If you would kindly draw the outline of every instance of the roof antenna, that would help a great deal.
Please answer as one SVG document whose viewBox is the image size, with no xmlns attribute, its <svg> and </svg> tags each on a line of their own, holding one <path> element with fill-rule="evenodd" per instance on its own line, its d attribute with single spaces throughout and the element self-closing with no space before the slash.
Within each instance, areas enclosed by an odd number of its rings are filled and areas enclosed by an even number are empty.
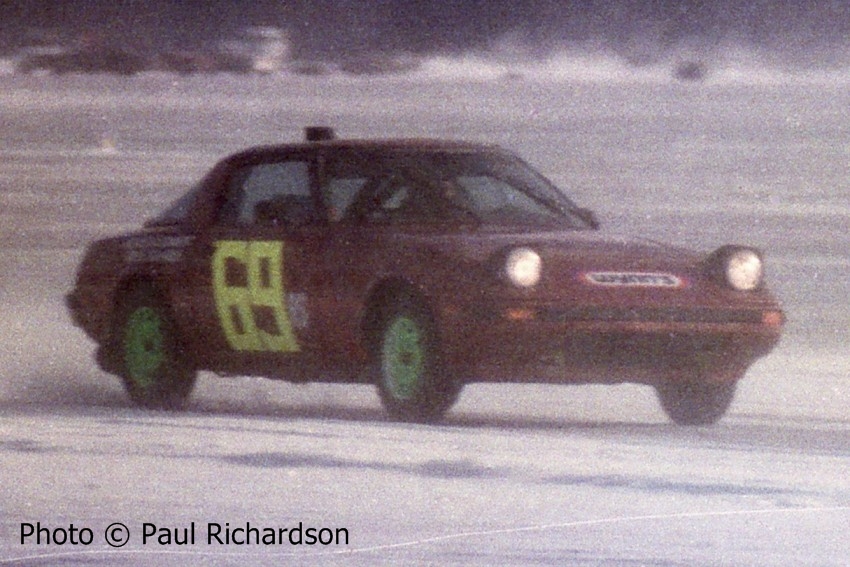
<svg viewBox="0 0 850 567">
<path fill-rule="evenodd" d="M 333 140 L 336 138 L 333 128 L 324 126 L 309 126 L 304 128 L 305 141 L 310 142 L 315 142 Z"/>
</svg>

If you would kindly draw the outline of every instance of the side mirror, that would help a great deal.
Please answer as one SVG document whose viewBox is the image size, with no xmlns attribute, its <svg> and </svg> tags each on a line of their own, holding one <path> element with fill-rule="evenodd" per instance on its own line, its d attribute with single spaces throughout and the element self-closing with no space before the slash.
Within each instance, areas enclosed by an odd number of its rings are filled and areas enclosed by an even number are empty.
<svg viewBox="0 0 850 567">
<path fill-rule="evenodd" d="M 574 213 L 584 222 L 590 226 L 593 230 L 597 230 L 600 228 L 601 224 L 596 214 L 593 210 L 585 208 L 578 208 L 571 211 Z"/>
</svg>

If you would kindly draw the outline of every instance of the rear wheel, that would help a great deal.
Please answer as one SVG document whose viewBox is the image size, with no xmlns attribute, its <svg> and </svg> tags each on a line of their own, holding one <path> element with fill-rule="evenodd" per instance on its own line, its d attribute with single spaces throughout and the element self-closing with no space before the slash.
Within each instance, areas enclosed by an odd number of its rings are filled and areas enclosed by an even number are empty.
<svg viewBox="0 0 850 567">
<path fill-rule="evenodd" d="M 119 357 L 122 380 L 130 399 L 139 406 L 160 409 L 179 409 L 183 407 L 194 385 L 197 373 L 186 361 L 176 335 L 176 328 L 168 310 L 153 291 L 147 288 L 138 288 L 130 293 L 122 307 L 117 325 Z"/>
<path fill-rule="evenodd" d="M 456 401 L 460 393 L 461 386 L 445 375 L 440 364 L 437 340 L 432 320 L 425 309 L 409 298 L 401 298 L 393 301 L 383 312 L 375 349 L 374 374 L 383 405 L 392 418 L 407 421 L 433 421 L 439 419 Z"/>
<path fill-rule="evenodd" d="M 733 381 L 720 383 L 693 381 L 672 381 L 656 386 L 656 390 L 663 409 L 673 422 L 680 425 L 710 425 L 715 423 L 726 413 L 734 398 L 737 383 Z"/>
</svg>

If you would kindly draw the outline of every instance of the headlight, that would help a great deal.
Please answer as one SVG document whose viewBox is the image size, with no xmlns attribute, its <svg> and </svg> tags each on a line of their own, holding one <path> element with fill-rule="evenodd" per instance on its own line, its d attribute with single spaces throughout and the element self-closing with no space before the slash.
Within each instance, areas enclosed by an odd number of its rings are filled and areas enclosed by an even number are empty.
<svg viewBox="0 0 850 567">
<path fill-rule="evenodd" d="M 507 257 L 505 267 L 505 272 L 509 280 L 518 287 L 527 288 L 535 286 L 539 282 L 541 274 L 542 261 L 539 255 L 533 249 L 523 247 L 512 250 Z"/>
<path fill-rule="evenodd" d="M 726 258 L 725 269 L 725 276 L 728 283 L 732 288 L 741 291 L 748 291 L 756 289 L 761 285 L 763 273 L 763 268 L 762 261 L 758 253 L 753 250 L 744 248 L 741 248 L 730 252 Z"/>
</svg>

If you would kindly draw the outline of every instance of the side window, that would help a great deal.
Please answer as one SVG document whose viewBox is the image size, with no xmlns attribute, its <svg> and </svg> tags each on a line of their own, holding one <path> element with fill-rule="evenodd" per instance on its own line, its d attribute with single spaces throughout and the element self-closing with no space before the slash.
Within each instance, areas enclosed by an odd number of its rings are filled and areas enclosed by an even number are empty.
<svg viewBox="0 0 850 567">
<path fill-rule="evenodd" d="M 344 218 L 358 222 L 396 223 L 428 221 L 436 219 L 435 203 L 433 198 L 424 186 L 394 171 L 388 171 L 369 180 L 348 206 Z"/>
<path fill-rule="evenodd" d="M 413 220 L 422 220 L 427 214 L 426 195 L 413 183 L 394 172 L 388 171 L 368 181 L 365 186 L 356 196 L 348 207 L 344 218 L 351 221 L 384 223 L 389 222 L 403 222 Z"/>
<path fill-rule="evenodd" d="M 438 222 L 445 219 L 446 208 L 441 201 L 441 195 L 427 175 L 427 170 L 422 170 L 413 160 L 396 156 L 356 154 L 342 154 L 329 161 L 323 191 L 324 198 L 331 220 L 337 221 L 383 223 Z"/>
<path fill-rule="evenodd" d="M 363 198 L 364 189 L 373 178 L 372 167 L 370 167 L 370 161 L 360 156 L 347 155 L 343 154 L 336 156 L 328 162 L 325 181 L 322 191 L 325 204 L 331 221 L 339 221 L 346 218 L 350 218 L 355 201 Z"/>
<path fill-rule="evenodd" d="M 333 177 L 329 178 L 325 188 L 324 195 L 325 200 L 331 221 L 338 221 L 344 219 L 352 204 L 360 192 L 368 181 L 368 177 L 364 176 L 352 176 L 348 177 Z"/>
<path fill-rule="evenodd" d="M 252 224 L 308 224 L 316 221 L 318 217 L 311 191 L 310 164 L 304 160 L 293 160 L 249 165 L 238 171 L 231 179 L 227 201 L 222 212 L 222 222 L 247 225 Z"/>
<path fill-rule="evenodd" d="M 429 216 L 430 208 L 430 199 L 423 189 L 402 176 L 395 174 L 384 180 L 374 202 L 374 206 L 368 216 L 371 220 L 400 222 L 416 220 L 424 220 Z"/>
<path fill-rule="evenodd" d="M 486 213 L 502 208 L 510 204 L 511 199 L 508 195 L 515 194 L 517 191 L 511 191 L 510 186 L 506 183 L 492 177 L 481 175 L 458 176 L 456 182 L 464 188 L 468 196 L 474 203 L 476 210 Z"/>
</svg>

